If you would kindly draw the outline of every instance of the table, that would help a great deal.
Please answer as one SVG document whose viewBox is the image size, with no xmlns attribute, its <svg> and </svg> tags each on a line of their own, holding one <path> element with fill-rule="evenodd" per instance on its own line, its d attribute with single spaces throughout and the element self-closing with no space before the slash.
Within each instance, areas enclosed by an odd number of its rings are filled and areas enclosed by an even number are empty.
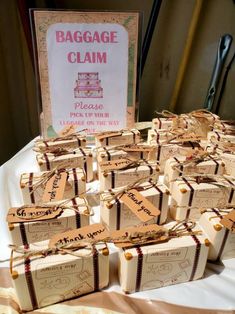
<svg viewBox="0 0 235 314">
<path fill-rule="evenodd" d="M 142 292 L 135 293 L 127 296 L 129 298 L 136 298 L 146 300 L 142 302 L 147 302 L 147 300 L 158 300 L 177 305 L 199 308 L 225 310 L 235 310 L 235 259 L 224 260 L 222 264 L 216 264 L 208 263 L 206 269 L 205 275 L 203 279 L 192 282 L 185 283 Z M 33 140 L 10 160 L 0 167 L 0 202 L 1 206 L 0 215 L 0 241 L 1 245 L 0 256 L 0 267 L 8 267 L 8 261 L 2 262 L 8 258 L 10 252 L 8 245 L 10 242 L 6 220 L 7 209 L 13 206 L 22 206 L 23 202 L 19 185 L 20 175 L 24 172 L 39 171 L 35 158 L 36 154 L 33 150 Z M 122 293 L 118 283 L 117 272 L 117 249 L 111 246 L 110 250 L 111 268 L 110 286 L 105 291 L 105 293 L 111 293 L 115 292 Z M 90 184 L 91 189 L 89 192 L 92 199 L 97 190 L 97 182 Z M 94 206 L 95 215 L 92 222 L 98 222 L 99 216 L 99 206 Z"/>
</svg>

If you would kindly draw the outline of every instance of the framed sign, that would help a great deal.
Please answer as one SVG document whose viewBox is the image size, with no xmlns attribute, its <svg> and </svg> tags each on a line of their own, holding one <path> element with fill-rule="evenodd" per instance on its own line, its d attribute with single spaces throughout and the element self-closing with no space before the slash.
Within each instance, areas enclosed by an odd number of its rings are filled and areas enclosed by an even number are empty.
<svg viewBox="0 0 235 314">
<path fill-rule="evenodd" d="M 31 14 L 35 46 L 35 53 L 37 57 L 38 81 L 40 90 L 42 114 L 42 126 L 44 137 L 50 137 L 54 136 L 67 125 L 74 125 L 77 131 L 87 129 L 89 134 L 102 131 L 123 129 L 134 125 L 136 112 L 137 58 L 138 52 L 139 12 L 89 12 L 32 10 Z"/>
</svg>

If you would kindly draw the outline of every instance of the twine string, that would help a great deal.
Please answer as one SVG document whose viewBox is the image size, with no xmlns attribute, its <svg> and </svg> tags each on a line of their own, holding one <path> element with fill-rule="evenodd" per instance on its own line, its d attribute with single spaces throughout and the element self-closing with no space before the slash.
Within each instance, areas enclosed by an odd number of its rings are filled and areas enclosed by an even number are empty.
<svg viewBox="0 0 235 314">
<path fill-rule="evenodd" d="M 142 245 L 151 241 L 158 243 L 158 242 L 167 241 L 174 238 L 191 235 L 197 235 L 202 234 L 200 230 L 194 231 L 191 229 L 195 227 L 195 223 L 186 220 L 178 223 L 168 230 L 166 229 L 161 229 L 157 231 L 135 232 L 126 232 L 122 235 L 117 237 L 113 237 L 109 236 L 101 239 L 90 239 L 80 240 L 64 244 L 58 243 L 55 244 L 55 247 L 43 249 L 28 249 L 21 246 L 9 245 L 11 249 L 10 264 L 11 273 L 12 271 L 13 261 L 17 261 L 30 258 L 37 257 L 45 257 L 50 255 L 61 254 L 68 254 L 83 258 L 90 255 L 94 246 L 97 245 L 102 244 L 106 246 L 110 243 L 118 244 L 123 243 L 130 243 L 130 246 Z M 88 250 L 88 254 L 84 255 L 84 251 L 82 252 L 79 250 L 84 249 Z M 186 221 L 189 226 L 187 227 L 183 225 Z M 18 256 L 14 256 L 14 252 L 18 253 Z"/>
<path fill-rule="evenodd" d="M 106 201 L 111 202 L 114 200 L 120 199 L 122 195 L 132 189 L 136 189 L 138 191 L 148 190 L 148 189 L 152 188 L 155 184 L 153 180 L 154 174 L 148 176 L 146 176 L 137 180 L 134 182 L 129 184 L 123 188 L 119 189 L 116 192 L 111 189 L 106 191 L 102 191 L 98 193 L 100 196 L 102 201 Z M 146 182 L 147 179 L 149 183 L 148 185 L 143 187 L 141 186 L 140 185 L 145 182 Z"/>
<path fill-rule="evenodd" d="M 192 173 L 193 174 L 185 175 L 183 177 L 184 177 L 189 181 L 190 181 L 194 182 L 198 184 L 203 183 L 209 183 L 218 185 L 222 187 L 228 187 L 228 186 L 234 189 L 235 189 L 235 183 L 233 184 L 229 181 L 231 180 L 235 180 L 235 177 L 223 175 L 208 174 L 204 174 Z M 180 183 L 184 185 L 185 183 L 186 182 L 181 182 L 182 181 L 182 176 L 181 177 L 178 177 L 172 180 L 170 180 L 171 184 L 173 182 L 180 181 Z"/>
<path fill-rule="evenodd" d="M 184 161 L 180 161 L 175 165 L 172 168 L 180 173 L 184 173 L 184 168 L 183 170 L 179 169 L 182 167 L 193 166 L 200 164 L 201 162 L 208 161 L 212 160 L 212 155 L 214 161 L 219 160 L 220 160 L 219 155 L 216 153 L 213 154 L 205 151 L 195 151 L 195 153 L 194 153 L 189 156 L 188 155 Z"/>
<path fill-rule="evenodd" d="M 67 173 L 67 178 L 69 174 L 69 169 L 67 169 L 63 168 L 63 163 L 61 166 L 57 166 L 52 169 L 52 170 L 45 172 L 44 173 L 40 175 L 40 179 L 36 182 L 31 184 L 30 187 L 31 188 L 32 188 L 29 193 L 31 194 L 35 192 L 39 187 L 45 187 L 47 182 L 56 174 L 59 174 L 65 172 Z M 29 180 L 24 183 L 27 185 L 28 185 L 31 183 Z"/>
<path fill-rule="evenodd" d="M 231 209 L 235 208 L 230 205 L 232 204 L 225 206 L 222 207 L 224 208 L 219 208 L 217 207 L 215 208 L 223 218 L 224 217 L 229 213 L 230 213 Z M 213 209 L 210 209 L 206 208 L 201 210 L 201 214 L 208 212 L 209 213 L 214 213 Z M 209 221 L 215 219 L 215 218 L 219 218 L 218 215 L 214 215 L 216 216 L 211 216 L 209 219 Z"/>
</svg>

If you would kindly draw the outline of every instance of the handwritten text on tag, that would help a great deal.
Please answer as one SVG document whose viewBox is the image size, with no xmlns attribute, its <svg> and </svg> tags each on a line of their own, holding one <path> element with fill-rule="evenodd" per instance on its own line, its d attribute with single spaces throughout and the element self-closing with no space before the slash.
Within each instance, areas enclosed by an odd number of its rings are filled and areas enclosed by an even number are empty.
<svg viewBox="0 0 235 314">
<path fill-rule="evenodd" d="M 155 207 L 150 201 L 139 192 L 135 189 L 131 189 L 126 192 L 121 196 L 120 200 L 122 200 L 128 207 L 142 222 L 146 222 L 160 215 L 160 210 Z"/>
<path fill-rule="evenodd" d="M 31 208 L 27 207 L 11 208 L 8 213 L 7 218 L 7 222 L 10 223 L 14 223 L 38 221 L 52 219 L 58 217 L 62 212 L 64 210 L 58 207 L 39 207 L 41 206 L 33 207 L 33 204 Z"/>
<path fill-rule="evenodd" d="M 58 201 L 63 199 L 64 192 L 66 184 L 67 178 L 67 172 L 63 171 L 65 172 L 60 172 L 55 174 L 47 181 L 43 195 L 44 196 L 42 198 L 43 202 Z"/>
<path fill-rule="evenodd" d="M 119 159 L 115 160 L 107 161 L 102 162 L 99 164 L 101 171 L 105 171 L 114 170 L 122 169 L 133 163 L 133 160 L 122 158 L 124 159 Z"/>
<path fill-rule="evenodd" d="M 108 232 L 102 224 L 95 224 L 87 226 L 77 229 L 76 229 L 62 233 L 56 235 L 52 237 L 49 243 L 49 247 L 54 247 L 57 245 L 66 245 L 64 246 L 74 243 L 78 243 L 84 240 L 95 240 L 104 239 L 104 238 L 109 236 Z"/>
</svg>

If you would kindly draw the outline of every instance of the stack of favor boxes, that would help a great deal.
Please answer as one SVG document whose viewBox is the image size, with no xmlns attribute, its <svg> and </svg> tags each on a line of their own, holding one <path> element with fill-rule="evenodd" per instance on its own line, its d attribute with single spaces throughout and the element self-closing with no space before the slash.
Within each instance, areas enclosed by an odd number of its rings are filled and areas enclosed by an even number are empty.
<svg viewBox="0 0 235 314">
<path fill-rule="evenodd" d="M 120 285 L 123 291 L 129 293 L 195 280 L 203 277 L 207 261 L 217 261 L 235 257 L 235 192 L 235 179 L 233 175 L 235 171 L 235 147 L 235 125 L 231 122 L 222 120 L 217 116 L 203 110 L 177 116 L 169 113 L 162 117 L 153 119 L 152 129 L 148 131 L 147 141 L 142 140 L 140 132 L 136 129 L 129 129 L 103 132 L 95 135 L 95 146 L 87 148 L 85 135 L 75 134 L 71 136 L 35 142 L 36 158 L 39 168 L 38 173 L 23 173 L 19 184 L 24 200 L 24 206 L 9 209 L 7 220 L 12 240 L 13 248 L 11 272 L 22 310 L 31 310 L 105 288 L 109 283 L 109 245 L 115 244 L 119 253 L 119 275 Z M 98 179 L 99 185 L 99 223 L 92 224 L 90 219 L 97 207 L 93 208 L 87 197 L 87 185 Z M 120 245 L 121 235 L 130 235 L 128 245 Z M 75 245 L 68 248 L 62 245 Z M 118 241 L 114 235 L 119 234 Z"/>
</svg>

